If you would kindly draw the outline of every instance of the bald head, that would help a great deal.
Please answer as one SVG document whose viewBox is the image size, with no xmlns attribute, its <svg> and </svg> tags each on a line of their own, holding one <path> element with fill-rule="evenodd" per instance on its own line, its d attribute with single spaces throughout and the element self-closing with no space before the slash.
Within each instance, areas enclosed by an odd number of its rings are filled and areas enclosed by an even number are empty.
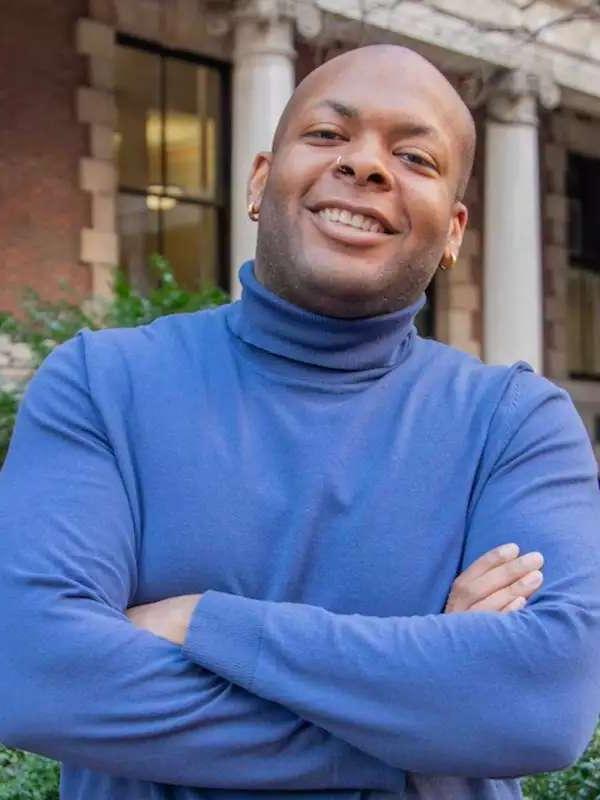
<svg viewBox="0 0 600 800">
<path fill-rule="evenodd" d="M 258 279 L 274 292 L 301 307 L 332 316 L 362 317 L 386 313 L 409 305 L 422 293 L 440 266 L 457 259 L 469 213 L 461 201 L 473 160 L 475 132 L 472 116 L 453 87 L 433 65 L 410 49 L 391 45 L 361 47 L 330 60 L 308 75 L 298 86 L 281 117 L 270 152 L 256 154 L 248 186 L 248 200 L 259 213 L 255 269 Z"/>
<path fill-rule="evenodd" d="M 272 152 L 276 154 L 293 118 L 315 96 L 321 94 L 325 86 L 342 78 L 351 84 L 354 74 L 364 74 L 365 70 L 397 75 L 399 84 L 407 82 L 426 88 L 432 103 L 444 109 L 448 120 L 448 127 L 456 149 L 456 156 L 460 162 L 456 191 L 456 199 L 462 199 L 473 165 L 476 140 L 475 126 L 471 113 L 458 93 L 442 73 L 429 61 L 411 49 L 396 45 L 381 44 L 364 46 L 342 54 L 324 63 L 307 75 L 297 87 L 282 112 L 272 143 Z"/>
</svg>

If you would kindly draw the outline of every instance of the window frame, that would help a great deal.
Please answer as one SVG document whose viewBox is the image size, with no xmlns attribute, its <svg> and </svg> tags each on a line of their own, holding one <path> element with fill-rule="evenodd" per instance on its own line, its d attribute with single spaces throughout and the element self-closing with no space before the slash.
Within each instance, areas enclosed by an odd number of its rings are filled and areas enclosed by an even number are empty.
<svg viewBox="0 0 600 800">
<path fill-rule="evenodd" d="M 221 88 L 221 100 L 219 112 L 221 116 L 221 157 L 219 165 L 222 182 L 217 200 L 213 201 L 187 195 L 178 195 L 176 199 L 183 203 L 215 209 L 219 234 L 218 239 L 218 272 L 217 279 L 220 287 L 226 292 L 230 292 L 230 225 L 231 203 L 231 69 L 228 63 L 211 57 L 188 51 L 168 48 L 158 43 L 117 32 L 116 37 L 116 45 L 152 53 L 160 58 L 160 76 L 159 80 L 161 125 L 161 170 L 164 181 L 167 171 L 167 157 L 165 133 L 167 108 L 166 85 L 166 59 L 169 58 L 187 62 L 199 66 L 211 67 L 218 71 Z M 158 197 L 170 197 L 166 194 L 156 194 L 124 185 L 119 180 L 116 193 L 146 197 L 152 195 Z M 158 219 L 158 249 L 162 256 L 164 249 L 164 235 L 163 212 L 159 207 L 157 211 Z"/>
<path fill-rule="evenodd" d="M 574 273 L 590 273 L 598 276 L 597 280 L 600 280 L 600 246 L 598 254 L 578 253 L 572 249 L 572 236 L 571 221 L 573 212 L 570 205 L 574 202 L 580 202 L 580 198 L 573 195 L 570 184 L 572 164 L 577 163 L 579 171 L 585 168 L 587 162 L 594 162 L 594 169 L 600 189 L 600 157 L 583 154 L 571 148 L 567 149 L 566 182 L 565 193 L 569 208 L 569 215 L 567 225 L 567 251 L 568 263 L 567 267 L 568 273 L 567 282 Z M 580 371 L 568 369 L 568 379 L 590 382 L 600 382 L 600 373 Z M 587 333 L 581 324 L 580 331 L 584 337 Z M 567 301 L 567 314 L 570 309 Z"/>
<path fill-rule="evenodd" d="M 421 332 L 415 321 L 415 325 L 418 334 L 421 338 L 432 339 L 436 339 L 437 305 L 437 289 L 436 285 L 437 271 L 436 272 L 425 290 L 426 300 L 426 304 L 416 317 L 421 319 L 422 328 L 426 329 Z"/>
<path fill-rule="evenodd" d="M 600 238 L 597 246 L 598 253 L 576 252 L 572 249 L 572 238 L 571 221 L 573 213 L 571 203 L 581 203 L 581 198 L 573 196 L 570 185 L 571 173 L 574 164 L 577 164 L 577 169 L 584 172 L 587 164 L 588 169 L 592 169 L 600 191 L 600 157 L 595 157 L 582 154 L 568 148 L 567 156 L 566 196 L 569 207 L 569 212 L 567 238 L 567 244 L 570 266 L 575 268 L 593 272 L 600 273 Z M 582 247 L 584 238 L 582 236 Z"/>
</svg>

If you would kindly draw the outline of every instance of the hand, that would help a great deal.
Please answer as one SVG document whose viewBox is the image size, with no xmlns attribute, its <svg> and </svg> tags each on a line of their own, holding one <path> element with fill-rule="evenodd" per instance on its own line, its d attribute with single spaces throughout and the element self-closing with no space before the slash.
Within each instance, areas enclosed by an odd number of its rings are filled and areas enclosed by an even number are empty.
<svg viewBox="0 0 600 800">
<path fill-rule="evenodd" d="M 136 627 L 147 630 L 176 644 L 184 644 L 192 614 L 197 604 L 202 597 L 202 593 L 168 598 L 152 603 L 137 606 L 127 609 L 126 615 Z"/>
<path fill-rule="evenodd" d="M 465 611 L 498 611 L 504 613 L 521 609 L 525 606 L 527 600 L 542 584 L 544 575 L 540 572 L 544 559 L 540 552 L 531 552 L 519 557 L 519 548 L 515 543 L 497 548 L 483 555 L 458 576 L 454 582 L 445 609 L 445 613 Z"/>
</svg>

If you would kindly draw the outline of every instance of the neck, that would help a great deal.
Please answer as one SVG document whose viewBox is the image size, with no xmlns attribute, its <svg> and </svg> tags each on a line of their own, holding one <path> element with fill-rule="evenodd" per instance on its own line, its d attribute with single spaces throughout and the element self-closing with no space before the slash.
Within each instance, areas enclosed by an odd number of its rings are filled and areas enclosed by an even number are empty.
<svg viewBox="0 0 600 800">
<path fill-rule="evenodd" d="M 287 360 L 348 373 L 372 369 L 388 370 L 398 365 L 406 357 L 416 333 L 413 322 L 416 315 L 425 303 L 424 293 L 410 306 L 390 313 L 357 318 L 342 318 L 320 313 L 291 302 L 260 282 L 254 272 L 254 261 L 248 261 L 240 268 L 239 275 L 243 290 L 241 302 L 232 304 L 228 318 L 229 327 L 237 337 L 253 347 Z"/>
<path fill-rule="evenodd" d="M 325 316 L 343 319 L 358 319 L 392 313 L 399 311 L 416 303 L 423 294 L 421 287 L 410 295 L 403 294 L 392 296 L 380 292 L 374 297 L 366 297 L 364 292 L 341 295 L 339 291 L 328 293 L 326 286 L 312 287 L 286 280 L 285 272 L 265 264 L 258 254 L 254 264 L 254 278 L 271 292 L 292 304 L 311 312 Z"/>
</svg>

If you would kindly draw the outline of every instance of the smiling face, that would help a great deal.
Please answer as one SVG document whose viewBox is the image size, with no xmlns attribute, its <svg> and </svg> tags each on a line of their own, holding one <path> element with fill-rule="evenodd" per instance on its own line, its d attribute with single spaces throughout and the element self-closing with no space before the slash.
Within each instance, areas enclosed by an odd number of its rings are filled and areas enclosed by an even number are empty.
<svg viewBox="0 0 600 800">
<path fill-rule="evenodd" d="M 443 255 L 458 254 L 468 213 L 459 199 L 470 167 L 474 137 L 471 116 L 449 83 L 433 66 L 411 51 L 393 46 L 373 46 L 357 49 L 328 62 L 304 79 L 286 108 L 275 137 L 273 152 L 257 155 L 249 184 L 249 198 L 260 210 L 256 263 L 256 277 L 273 291 L 297 305 L 319 313 L 342 317 L 370 316 L 396 310 L 414 302 L 432 278 Z"/>
</svg>

